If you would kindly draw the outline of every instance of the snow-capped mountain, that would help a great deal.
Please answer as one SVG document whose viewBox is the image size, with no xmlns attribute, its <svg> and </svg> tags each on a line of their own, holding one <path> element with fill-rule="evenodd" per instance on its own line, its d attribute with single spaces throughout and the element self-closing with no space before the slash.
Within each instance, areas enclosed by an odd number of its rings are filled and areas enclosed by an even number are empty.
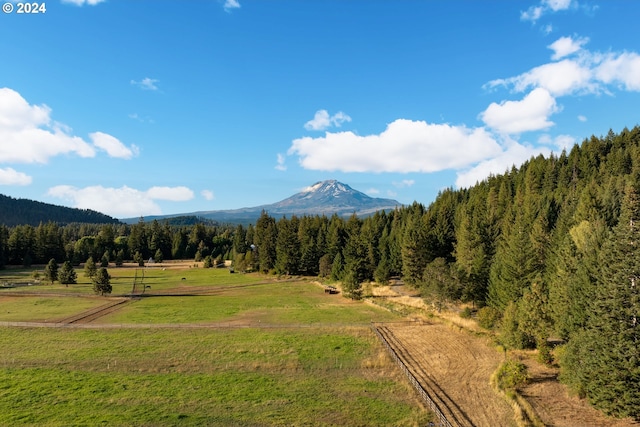
<svg viewBox="0 0 640 427">
<path fill-rule="evenodd" d="M 319 182 L 288 198 L 276 203 L 262 207 L 270 213 L 283 213 L 288 212 L 298 214 L 326 214 L 330 215 L 334 213 L 348 215 L 355 213 L 359 215 L 367 215 L 379 210 L 389 210 L 401 205 L 396 200 L 373 198 L 359 191 L 353 189 L 349 186 L 336 180 L 327 180 Z"/>
<path fill-rule="evenodd" d="M 367 216 L 381 210 L 389 211 L 401 206 L 399 202 L 395 200 L 379 198 L 373 198 L 336 180 L 327 180 L 313 184 L 300 192 L 278 202 L 271 204 L 232 210 L 204 211 L 178 215 L 174 215 L 150 217 L 145 217 L 145 220 L 162 219 L 180 216 L 195 216 L 213 220 L 224 223 L 254 223 L 264 210 L 271 216 L 277 219 L 283 216 L 322 215 L 330 216 L 336 214 L 343 216 L 349 216 L 353 214 L 360 216 Z M 123 222 L 137 222 L 140 218 L 124 219 Z"/>
</svg>

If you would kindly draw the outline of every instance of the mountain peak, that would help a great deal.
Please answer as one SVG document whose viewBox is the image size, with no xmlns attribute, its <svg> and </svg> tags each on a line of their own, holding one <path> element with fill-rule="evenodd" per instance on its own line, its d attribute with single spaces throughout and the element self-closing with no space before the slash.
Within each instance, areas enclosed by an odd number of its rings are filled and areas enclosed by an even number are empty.
<svg viewBox="0 0 640 427">
<path fill-rule="evenodd" d="M 402 205 L 395 200 L 379 198 L 374 198 L 352 188 L 348 185 L 331 178 L 330 180 L 320 181 L 281 201 L 271 204 L 232 210 L 195 212 L 190 214 L 183 214 L 183 216 L 191 215 L 228 223 L 241 222 L 250 223 L 255 222 L 264 210 L 273 216 L 310 215 L 329 215 L 337 214 L 341 216 L 349 216 L 354 214 L 367 216 L 381 210 L 392 210 Z M 131 221 L 138 220 L 134 217 Z"/>
<path fill-rule="evenodd" d="M 301 193 L 332 193 L 337 196 L 340 193 L 346 193 L 354 191 L 351 187 L 338 181 L 334 179 L 329 180 L 320 181 L 310 186 L 303 189 Z"/>
</svg>

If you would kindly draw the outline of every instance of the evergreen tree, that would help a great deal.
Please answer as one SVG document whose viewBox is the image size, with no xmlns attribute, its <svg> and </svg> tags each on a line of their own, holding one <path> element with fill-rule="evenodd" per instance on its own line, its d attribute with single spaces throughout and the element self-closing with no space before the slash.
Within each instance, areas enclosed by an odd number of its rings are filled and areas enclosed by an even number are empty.
<svg viewBox="0 0 640 427">
<path fill-rule="evenodd" d="M 412 214 L 406 220 L 405 229 L 403 234 L 401 251 L 402 259 L 402 270 L 403 278 L 408 285 L 418 286 L 422 279 L 423 273 L 428 261 L 426 232 L 422 217 Z"/>
<path fill-rule="evenodd" d="M 93 279 L 93 289 L 96 294 L 103 296 L 112 292 L 111 277 L 108 272 L 106 268 L 101 267 L 97 271 L 95 276 Z"/>
<path fill-rule="evenodd" d="M 44 271 L 44 275 L 45 279 L 50 281 L 53 285 L 54 281 L 58 280 L 58 265 L 56 261 L 52 258 L 45 267 Z"/>
<path fill-rule="evenodd" d="M 451 302 L 459 299 L 461 295 L 461 287 L 459 281 L 452 276 L 450 267 L 444 258 L 440 257 L 435 259 L 430 263 L 426 267 L 423 274 L 423 278 L 421 283 L 423 296 L 435 303 L 439 312 L 444 307 L 447 302 Z"/>
<path fill-rule="evenodd" d="M 332 261 L 329 254 L 325 254 L 320 258 L 319 263 L 319 273 L 318 273 L 320 277 L 328 277 L 331 275 L 332 267 Z"/>
<path fill-rule="evenodd" d="M 139 252 L 144 259 L 149 256 L 147 228 L 142 217 L 139 222 L 135 224 L 130 227 L 130 234 L 128 237 L 127 242 L 130 255 Z"/>
<path fill-rule="evenodd" d="M 162 250 L 158 248 L 155 253 L 154 256 L 154 261 L 158 263 L 162 263 L 164 260 L 164 256 Z"/>
<path fill-rule="evenodd" d="M 516 302 L 529 287 L 534 277 L 538 273 L 535 268 L 535 259 L 528 230 L 522 210 L 514 207 L 518 212 L 513 214 L 515 219 L 513 224 L 505 223 L 508 227 L 503 232 L 490 272 L 490 279 L 488 291 L 489 304 L 502 312 L 510 302 Z"/>
<path fill-rule="evenodd" d="M 92 278 L 96 277 L 95 276 L 97 271 L 97 267 L 92 257 L 90 257 L 86 260 L 84 268 L 84 273 L 85 277 Z"/>
<path fill-rule="evenodd" d="M 123 265 L 124 261 L 124 249 L 123 251 L 122 249 L 117 252 L 115 260 L 115 264 L 117 267 L 121 267 Z"/>
<path fill-rule="evenodd" d="M 601 252 L 601 273 L 585 330 L 572 339 L 567 347 L 568 356 L 563 365 L 565 371 L 563 377 L 576 389 L 584 394 L 594 406 L 611 415 L 623 417 L 630 416 L 640 421 L 640 329 L 638 325 L 640 314 L 640 201 L 636 187 L 630 186 L 625 193 L 620 220 Z"/>
<path fill-rule="evenodd" d="M 551 330 L 551 317 L 549 314 L 549 309 L 547 291 L 542 281 L 538 278 L 533 283 L 530 289 L 526 290 L 518 304 L 519 326 L 524 335 L 533 337 L 538 348 L 542 348 L 545 346 Z"/>
<path fill-rule="evenodd" d="M 276 273 L 288 275 L 293 274 L 297 274 L 299 270 L 300 258 L 300 242 L 298 239 L 297 231 L 298 221 L 295 215 L 290 221 L 283 217 L 277 224 L 276 254 L 275 267 Z"/>
<path fill-rule="evenodd" d="M 109 260 L 110 256 L 108 251 L 104 251 L 106 252 L 102 255 L 100 265 L 102 267 L 108 267 L 109 263 Z"/>
<path fill-rule="evenodd" d="M 58 274 L 58 278 L 61 284 L 65 284 L 68 287 L 69 284 L 77 284 L 77 274 L 70 261 L 65 261 L 60 269 Z"/>
<path fill-rule="evenodd" d="M 361 299 L 362 295 L 362 284 L 359 280 L 357 276 L 357 271 L 353 269 L 347 269 L 342 281 L 342 287 L 344 296 L 357 300 Z"/>
<path fill-rule="evenodd" d="M 275 220 L 266 213 L 266 211 L 262 211 L 261 215 L 256 223 L 254 240 L 258 256 L 259 271 L 265 273 L 274 268 L 277 256 L 276 254 L 277 232 L 277 228 Z"/>
<path fill-rule="evenodd" d="M 349 289 L 347 296 L 359 299 L 361 290 L 361 283 L 372 279 L 373 272 L 369 270 L 367 260 L 368 246 L 362 233 L 362 222 L 356 215 L 352 215 L 348 221 L 345 228 L 347 236 L 343 252 L 344 260 L 344 269 L 343 282 L 347 280 Z"/>
<path fill-rule="evenodd" d="M 331 272 L 331 279 L 335 281 L 343 279 L 344 273 L 344 260 L 341 252 L 338 252 L 335 257 L 332 263 Z"/>
<path fill-rule="evenodd" d="M 136 251 L 133 258 L 133 261 L 139 265 L 137 266 L 143 267 L 144 265 L 144 258 L 141 252 L 137 251 Z"/>
<path fill-rule="evenodd" d="M 204 268 L 212 268 L 213 266 L 213 262 L 212 257 L 208 255 L 204 258 L 203 267 Z"/>
</svg>

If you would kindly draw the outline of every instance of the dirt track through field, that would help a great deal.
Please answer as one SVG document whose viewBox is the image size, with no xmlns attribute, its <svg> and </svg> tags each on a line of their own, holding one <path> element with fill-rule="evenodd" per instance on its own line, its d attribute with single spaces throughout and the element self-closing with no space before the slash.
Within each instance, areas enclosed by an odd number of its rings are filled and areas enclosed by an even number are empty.
<svg viewBox="0 0 640 427">
<path fill-rule="evenodd" d="M 513 411 L 503 398 L 496 394 L 489 384 L 491 374 L 496 370 L 502 359 L 502 355 L 479 339 L 442 324 L 398 323 L 400 324 L 386 324 L 380 328 L 395 352 L 427 392 L 433 398 L 452 425 L 485 427 L 502 426 L 515 426 Z"/>
<path fill-rule="evenodd" d="M 118 299 L 113 299 L 107 303 L 100 306 L 85 311 L 70 317 L 56 321 L 55 323 L 69 324 L 84 323 L 89 323 L 99 318 L 114 312 L 122 308 L 124 304 L 131 302 L 133 300 L 126 298 L 116 298 Z"/>
</svg>

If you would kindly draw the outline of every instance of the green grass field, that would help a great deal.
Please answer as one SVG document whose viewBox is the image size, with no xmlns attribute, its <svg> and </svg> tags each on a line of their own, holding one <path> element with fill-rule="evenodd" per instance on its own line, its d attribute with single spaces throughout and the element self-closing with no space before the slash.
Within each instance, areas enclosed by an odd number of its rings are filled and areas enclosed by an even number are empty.
<svg viewBox="0 0 640 427">
<path fill-rule="evenodd" d="M 397 316 L 376 307 L 324 293 L 320 287 L 308 281 L 277 282 L 266 276 L 231 274 L 225 270 L 185 269 L 145 271 L 145 283 L 152 287 L 146 292 L 211 288 L 212 294 L 196 296 L 154 296 L 140 299 L 90 324 L 91 328 L 48 328 L 0 327 L 0 425 L 68 426 L 72 425 L 155 426 L 401 426 L 425 425 L 431 418 L 418 402 L 415 394 L 367 325 L 372 320 L 400 320 Z M 93 301 L 106 302 L 103 298 L 88 298 L 87 284 L 65 287 L 57 284 L 30 286 L 29 292 L 54 291 L 56 296 L 5 297 L 0 289 L 0 321 L 33 320 L 54 316 L 65 317 L 92 307 Z M 114 289 L 132 289 L 134 269 L 111 269 Z M 81 296 L 59 296 L 59 291 L 68 289 Z M 224 327 L 225 322 L 244 325 L 240 327 Z M 115 323 L 124 327 L 100 329 Z"/>
</svg>

